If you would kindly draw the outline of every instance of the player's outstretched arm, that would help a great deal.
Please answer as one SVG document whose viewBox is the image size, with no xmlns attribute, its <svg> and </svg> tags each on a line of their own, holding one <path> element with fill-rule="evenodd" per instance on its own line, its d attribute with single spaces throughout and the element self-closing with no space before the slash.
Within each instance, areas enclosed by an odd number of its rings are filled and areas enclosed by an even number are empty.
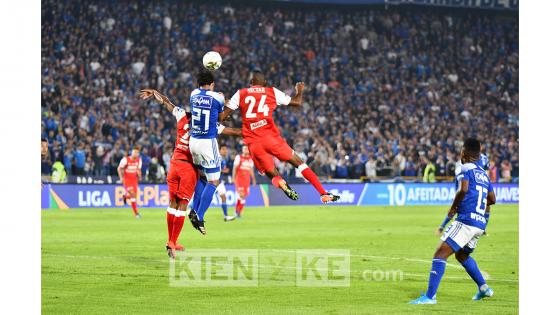
<svg viewBox="0 0 560 315">
<path fill-rule="evenodd" d="M 242 130 L 239 128 L 235 128 L 225 127 L 221 133 L 222 135 L 233 136 L 242 136 Z"/>
<path fill-rule="evenodd" d="M 154 89 L 144 89 L 140 91 L 139 96 L 141 98 L 144 100 L 147 100 L 153 97 L 158 102 L 166 107 L 169 112 L 173 112 L 175 105 L 170 101 L 168 97 L 162 94 L 158 91 Z"/>
<path fill-rule="evenodd" d="M 303 102 L 303 93 L 305 86 L 306 85 L 302 82 L 299 82 L 295 84 L 296 94 L 295 96 L 291 98 L 290 103 L 287 105 L 292 106 L 301 106 Z"/>
<path fill-rule="evenodd" d="M 222 122 L 228 119 L 228 118 L 234 110 L 228 107 L 224 107 L 224 108 L 223 112 L 220 113 L 218 117 L 219 122 Z"/>
</svg>

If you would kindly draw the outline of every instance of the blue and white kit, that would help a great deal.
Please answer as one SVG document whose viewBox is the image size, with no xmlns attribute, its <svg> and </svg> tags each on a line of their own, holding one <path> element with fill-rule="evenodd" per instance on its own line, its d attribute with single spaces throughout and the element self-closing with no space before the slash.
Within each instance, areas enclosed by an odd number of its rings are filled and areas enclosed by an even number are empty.
<svg viewBox="0 0 560 315">
<path fill-rule="evenodd" d="M 441 239 L 453 248 L 454 252 L 463 248 L 468 252 L 472 252 L 475 248 L 478 240 L 483 233 L 486 227 L 487 221 L 484 216 L 486 209 L 487 197 L 488 193 L 493 191 L 493 187 L 487 174 L 480 165 L 473 163 L 466 163 L 461 166 L 459 174 L 455 177 L 459 188 L 461 181 L 467 180 L 469 182 L 468 186 L 468 190 L 464 198 L 458 207 L 456 220 L 447 228 Z"/>
<path fill-rule="evenodd" d="M 190 102 L 192 113 L 189 147 L 192 155 L 194 164 L 203 170 L 208 180 L 219 180 L 221 169 L 221 158 L 216 137 L 221 131 L 218 122 L 218 115 L 223 111 L 224 103 L 224 96 L 216 92 L 198 88 L 191 93 Z"/>
</svg>

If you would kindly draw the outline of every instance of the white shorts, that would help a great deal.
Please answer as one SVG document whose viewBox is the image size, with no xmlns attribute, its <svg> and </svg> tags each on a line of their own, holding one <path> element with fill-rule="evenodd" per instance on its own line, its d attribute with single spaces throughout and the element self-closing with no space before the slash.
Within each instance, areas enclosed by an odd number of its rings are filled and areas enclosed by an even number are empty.
<svg viewBox="0 0 560 315">
<path fill-rule="evenodd" d="M 224 182 L 223 181 L 217 186 L 216 191 L 218 194 L 219 195 L 224 195 L 226 194 L 226 190 Z"/>
<path fill-rule="evenodd" d="M 442 236 L 440 240 L 444 241 L 453 248 L 454 251 L 456 252 L 463 248 L 469 253 L 473 251 L 476 247 L 478 241 L 484 230 L 456 221 L 454 221 L 446 230 Z"/>
<path fill-rule="evenodd" d="M 193 159 L 194 164 L 201 168 L 206 176 L 207 180 L 211 181 L 215 180 L 219 180 L 220 176 L 221 168 L 221 157 L 219 153 L 217 140 L 215 138 L 211 139 L 200 139 L 191 137 L 189 141 L 189 146 Z"/>
</svg>

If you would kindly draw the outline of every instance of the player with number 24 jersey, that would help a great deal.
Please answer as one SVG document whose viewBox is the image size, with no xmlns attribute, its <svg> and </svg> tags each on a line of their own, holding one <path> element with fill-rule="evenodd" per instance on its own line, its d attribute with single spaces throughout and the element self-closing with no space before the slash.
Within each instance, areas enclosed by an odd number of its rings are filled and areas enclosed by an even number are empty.
<svg viewBox="0 0 560 315">
<path fill-rule="evenodd" d="M 274 186 L 281 189 L 291 200 L 297 200 L 299 196 L 280 175 L 274 164 L 273 156 L 281 161 L 290 163 L 312 184 L 319 194 L 323 203 L 337 201 L 340 197 L 326 191 L 323 187 L 315 173 L 308 167 L 306 163 L 297 156 L 294 151 L 281 136 L 273 121 L 273 112 L 279 106 L 301 106 L 304 87 L 304 82 L 298 82 L 295 87 L 296 95 L 292 98 L 276 88 L 267 86 L 263 72 L 255 71 L 252 75 L 250 87 L 238 90 L 227 103 L 223 112 L 219 116 L 220 122 L 228 117 L 230 113 L 239 108 L 241 109 L 243 139 L 249 150 L 255 165 L 259 172 L 265 174 L 271 179 Z"/>
</svg>

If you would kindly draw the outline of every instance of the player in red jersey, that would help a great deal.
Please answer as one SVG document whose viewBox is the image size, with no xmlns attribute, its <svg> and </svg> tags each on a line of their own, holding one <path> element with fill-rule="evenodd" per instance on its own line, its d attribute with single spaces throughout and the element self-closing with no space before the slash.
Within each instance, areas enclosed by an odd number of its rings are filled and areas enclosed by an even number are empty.
<svg viewBox="0 0 560 315">
<path fill-rule="evenodd" d="M 265 78 L 262 72 L 255 71 L 252 76 L 251 86 L 237 91 L 225 106 L 224 111 L 220 113 L 219 120 L 223 122 L 236 108 L 241 108 L 243 138 L 249 149 L 256 167 L 260 173 L 265 173 L 272 181 L 273 185 L 283 190 L 286 195 L 293 200 L 298 200 L 298 195 L 286 182 L 280 175 L 273 162 L 273 155 L 281 161 L 287 161 L 299 170 L 302 175 L 313 185 L 320 195 L 322 203 L 332 202 L 338 200 L 339 196 L 326 192 L 315 173 L 295 154 L 293 150 L 281 136 L 273 121 L 272 114 L 276 107 L 285 105 L 296 106 L 301 106 L 304 83 L 298 82 L 295 87 L 296 94 L 293 98 L 273 87 L 267 87 Z"/>
<path fill-rule="evenodd" d="M 184 250 L 183 246 L 177 243 L 180 234 L 185 220 L 187 206 L 193 194 L 199 176 L 198 171 L 193 163 L 189 147 L 189 133 L 190 119 L 191 115 L 181 108 L 176 106 L 164 95 L 153 89 L 145 89 L 140 92 L 141 99 L 147 100 L 152 97 L 174 115 L 177 122 L 177 134 L 175 148 L 170 164 L 170 168 L 167 178 L 169 193 L 169 205 L 167 213 L 168 240 L 166 247 L 169 257 L 175 258 L 175 250 Z"/>
<path fill-rule="evenodd" d="M 137 204 L 136 200 L 138 189 L 138 180 L 141 176 L 142 161 L 139 156 L 140 148 L 138 147 L 134 147 L 130 155 L 122 158 L 117 169 L 120 180 L 121 180 L 126 191 L 125 200 L 129 200 L 134 213 L 136 218 L 140 218 L 141 216 L 137 209 Z"/>
<path fill-rule="evenodd" d="M 242 148 L 242 154 L 236 156 L 234 160 L 233 169 L 233 177 L 236 190 L 239 196 L 237 201 L 236 210 L 236 215 L 239 219 L 243 210 L 245 204 L 245 200 L 248 196 L 250 192 L 250 184 L 252 178 L 253 185 L 256 185 L 256 179 L 253 171 L 254 163 L 250 154 L 248 148 L 245 144 Z"/>
</svg>

